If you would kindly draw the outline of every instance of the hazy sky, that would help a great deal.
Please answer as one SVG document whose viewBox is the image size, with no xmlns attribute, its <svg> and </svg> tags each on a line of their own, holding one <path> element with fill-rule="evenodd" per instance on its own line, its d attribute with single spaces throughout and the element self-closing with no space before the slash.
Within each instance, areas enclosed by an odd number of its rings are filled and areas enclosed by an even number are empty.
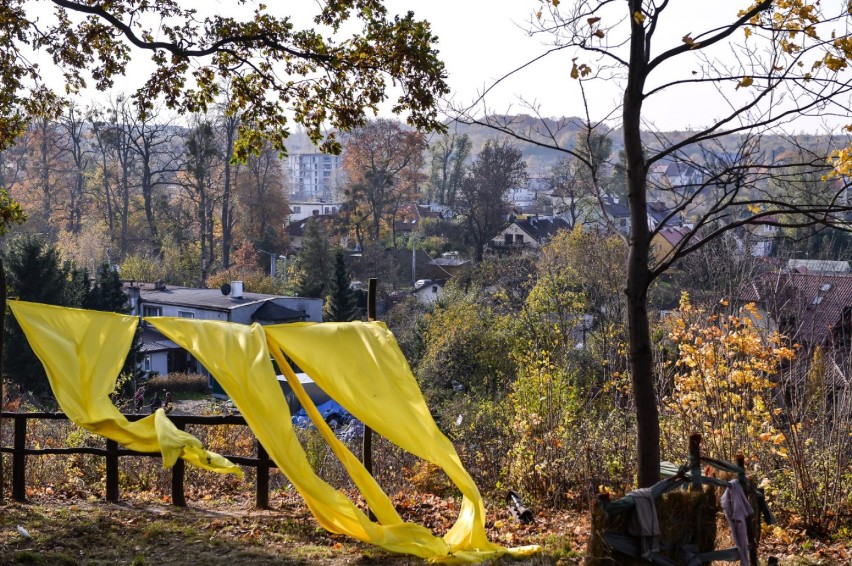
<svg viewBox="0 0 852 566">
<path fill-rule="evenodd" d="M 418 17 L 429 20 L 439 40 L 438 48 L 447 68 L 453 102 L 466 106 L 498 78 L 547 51 L 546 36 L 528 36 L 529 20 L 541 4 L 538 0 L 385 0 L 390 13 L 402 13 L 412 9 Z M 488 109 L 497 112 L 521 113 L 527 111 L 521 99 L 538 106 L 543 116 L 578 116 L 584 113 L 577 82 L 570 77 L 572 53 L 565 51 L 552 54 L 512 77 L 490 92 L 486 100 Z M 744 94 L 729 83 L 720 90 L 710 89 L 703 93 L 693 86 L 654 98 L 645 105 L 645 116 L 659 128 L 666 130 L 698 126 L 726 113 L 726 100 L 735 101 Z M 734 18 L 738 10 L 749 4 L 749 0 L 714 0 L 707 2 L 692 0 L 673 0 L 664 14 L 656 39 L 658 51 L 681 44 L 681 37 L 687 34 L 697 35 Z M 615 81 L 601 81 L 587 85 L 593 120 L 600 120 L 617 108 L 621 94 Z M 311 0 L 275 0 L 266 2 L 271 12 L 294 15 L 297 25 L 309 26 L 317 4 Z M 213 11 L 226 15 L 238 15 L 247 11 L 232 0 L 182 0 L 181 4 L 197 6 L 201 14 Z M 658 69 L 659 80 L 690 74 L 693 63 L 688 57 L 681 57 L 669 66 Z M 613 2 L 613 19 L 624 17 L 624 2 Z M 40 0 L 30 5 L 48 13 L 52 10 L 48 1 Z M 734 38 L 741 43 L 743 32 L 737 31 Z M 132 89 L 132 77 L 123 87 Z M 825 0 L 824 4 L 836 3 L 841 0 Z M 571 0 L 563 0 L 563 6 L 571 4 Z M 617 123 L 617 109 L 612 123 Z"/>
</svg>

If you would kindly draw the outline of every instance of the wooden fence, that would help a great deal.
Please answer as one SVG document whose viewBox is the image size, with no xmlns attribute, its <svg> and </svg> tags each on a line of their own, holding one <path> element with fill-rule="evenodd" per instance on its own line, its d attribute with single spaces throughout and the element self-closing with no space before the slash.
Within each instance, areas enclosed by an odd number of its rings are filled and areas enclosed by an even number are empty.
<svg viewBox="0 0 852 566">
<path fill-rule="evenodd" d="M 13 447 L 0 446 L 0 453 L 9 453 L 13 454 L 12 471 L 12 497 L 18 501 L 26 501 L 26 465 L 28 456 L 45 455 L 90 454 L 106 458 L 106 500 L 112 502 L 119 501 L 119 457 L 149 457 L 160 458 L 160 453 L 143 453 L 121 448 L 115 441 L 106 440 L 106 448 L 83 447 L 67 448 L 27 448 L 27 420 L 68 420 L 63 413 L 25 413 L 3 412 L 0 416 L 4 421 L 13 420 Z M 263 448 L 257 441 L 257 458 L 229 455 L 224 456 L 236 464 L 256 468 L 256 506 L 262 508 L 268 508 L 269 496 L 269 470 L 277 467 Z M 208 416 L 170 415 L 169 418 L 179 429 L 184 430 L 186 425 L 216 426 L 221 425 L 238 425 L 247 426 L 243 416 Z M 184 491 L 184 462 L 180 458 L 171 470 L 172 503 L 177 506 L 186 506 Z M 124 416 L 131 421 L 137 421 L 149 415 L 132 414 Z"/>
</svg>

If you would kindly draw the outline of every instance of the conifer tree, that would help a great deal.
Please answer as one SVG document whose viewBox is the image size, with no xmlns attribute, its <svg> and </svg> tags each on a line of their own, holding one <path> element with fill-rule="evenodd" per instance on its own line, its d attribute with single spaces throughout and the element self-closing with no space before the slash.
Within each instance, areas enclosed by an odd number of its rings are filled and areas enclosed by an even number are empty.
<svg viewBox="0 0 852 566">
<path fill-rule="evenodd" d="M 316 218 L 310 218 L 306 223 L 302 247 L 299 253 L 298 260 L 299 268 L 296 289 L 298 295 L 303 297 L 322 298 L 326 294 L 328 282 L 331 276 L 333 268 L 332 264 L 333 258 L 327 235 Z"/>
<path fill-rule="evenodd" d="M 80 306 L 73 304 L 73 297 L 78 296 L 70 279 L 71 271 L 70 264 L 61 262 L 57 249 L 47 245 L 41 237 L 26 236 L 11 241 L 9 248 L 4 257 L 7 282 L 10 298 L 63 306 Z M 50 394 L 50 387 L 42 365 L 33 352 L 14 317 L 8 317 L 5 331 L 4 370 L 11 380 L 23 389 L 38 395 Z"/>
<path fill-rule="evenodd" d="M 351 288 L 351 279 L 346 266 L 344 252 L 338 251 L 336 255 L 333 275 L 328 285 L 328 294 L 325 304 L 323 317 L 325 321 L 344 322 L 355 320 L 358 316 L 357 295 Z"/>
</svg>

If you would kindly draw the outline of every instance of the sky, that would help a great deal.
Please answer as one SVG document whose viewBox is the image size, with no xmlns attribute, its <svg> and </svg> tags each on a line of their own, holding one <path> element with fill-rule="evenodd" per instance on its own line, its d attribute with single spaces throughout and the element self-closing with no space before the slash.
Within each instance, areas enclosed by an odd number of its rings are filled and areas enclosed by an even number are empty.
<svg viewBox="0 0 852 566">
<path fill-rule="evenodd" d="M 420 18 L 428 20 L 438 38 L 438 49 L 447 69 L 453 105 L 467 107 L 499 78 L 539 56 L 549 49 L 547 36 L 531 36 L 527 31 L 535 10 L 539 9 L 540 0 L 385 0 L 390 13 L 403 13 L 411 9 Z M 570 78 L 573 53 L 562 51 L 550 55 L 508 78 L 488 93 L 484 103 L 475 108 L 498 113 L 530 113 L 528 106 L 533 105 L 543 117 L 583 116 L 584 108 L 577 81 Z M 730 85 L 721 91 L 712 89 L 702 92 L 693 87 L 655 97 L 646 104 L 645 117 L 657 128 L 664 130 L 687 129 L 705 124 L 709 119 L 725 115 L 728 100 L 736 101 L 743 94 Z M 694 35 L 730 20 L 740 9 L 749 4 L 748 0 L 714 0 L 708 3 L 691 0 L 673 0 L 664 15 L 657 38 L 660 49 L 680 45 L 683 35 Z M 621 94 L 616 81 L 600 81 L 586 85 L 593 122 L 600 120 L 616 111 L 611 123 L 617 127 L 618 107 Z M 311 17 L 316 10 L 316 2 L 309 0 L 276 0 L 267 3 L 270 11 L 279 15 L 291 14 L 297 24 L 312 26 Z M 246 11 L 233 0 L 182 0 L 180 4 L 197 7 L 202 14 L 211 10 L 224 15 L 238 15 Z M 685 75 L 695 61 L 683 56 L 667 67 L 661 67 L 657 73 L 661 80 Z M 38 12 L 50 13 L 50 2 L 39 0 L 32 4 Z M 615 2 L 613 18 L 623 17 L 623 2 Z M 563 8 L 573 0 L 563 0 Z M 598 62 L 583 58 L 594 66 Z M 841 0 L 825 0 L 829 4 Z"/>
</svg>

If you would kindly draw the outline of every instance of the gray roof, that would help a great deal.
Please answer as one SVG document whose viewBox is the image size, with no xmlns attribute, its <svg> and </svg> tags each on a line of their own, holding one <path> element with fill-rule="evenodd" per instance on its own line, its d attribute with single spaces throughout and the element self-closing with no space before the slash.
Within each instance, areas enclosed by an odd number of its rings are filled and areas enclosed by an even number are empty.
<svg viewBox="0 0 852 566">
<path fill-rule="evenodd" d="M 242 298 L 234 298 L 229 295 L 223 295 L 220 289 L 201 289 L 169 286 L 164 290 L 156 290 L 144 287 L 140 289 L 140 297 L 143 301 L 147 302 L 207 309 L 212 310 L 230 311 L 250 305 L 260 303 L 269 299 L 280 298 L 278 295 L 274 295 L 244 292 Z"/>
<path fill-rule="evenodd" d="M 297 311 L 277 304 L 271 301 L 267 301 L 252 314 L 252 321 L 284 322 L 299 321 L 305 321 L 308 317 L 306 313 L 301 311 Z"/>
</svg>

